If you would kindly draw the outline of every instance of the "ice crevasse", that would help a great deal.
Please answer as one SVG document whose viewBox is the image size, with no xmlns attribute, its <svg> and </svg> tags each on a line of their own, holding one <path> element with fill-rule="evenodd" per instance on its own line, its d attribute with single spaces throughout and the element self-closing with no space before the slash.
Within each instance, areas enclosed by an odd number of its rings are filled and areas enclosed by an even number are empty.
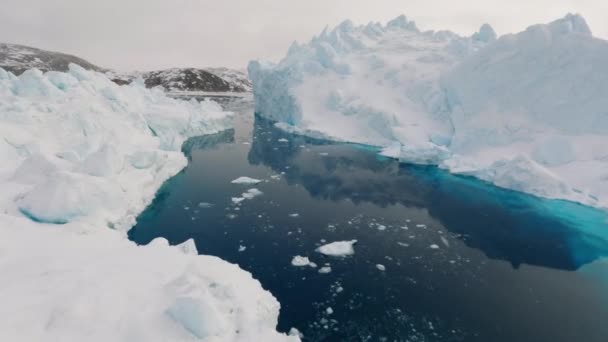
<svg viewBox="0 0 608 342">
<path fill-rule="evenodd" d="M 162 183 L 183 168 L 188 162 L 180 151 L 183 141 L 192 136 L 217 132 L 232 127 L 232 115 L 213 102 L 180 101 L 166 97 L 161 89 L 146 89 L 142 82 L 120 87 L 101 74 L 72 65 L 67 73 L 30 70 L 17 77 L 0 69 L 0 227 L 0 303 L 0 341 L 294 341 L 299 338 L 275 332 L 280 304 L 247 272 L 216 257 L 198 255 L 192 239 L 178 246 L 170 246 L 165 239 L 157 239 L 147 246 L 138 246 L 127 240 L 125 232 L 134 224 L 135 218 L 151 200 Z"/>
<path fill-rule="evenodd" d="M 249 74 L 253 82 L 257 113 L 277 121 L 277 126 L 292 132 L 340 141 L 359 143 L 380 147 L 383 154 L 408 162 L 437 165 L 453 172 L 473 176 L 500 186 L 547 198 L 566 199 L 601 208 L 608 208 L 608 78 L 608 41 L 594 37 L 584 19 L 580 15 L 570 14 L 553 22 L 532 26 L 521 33 L 498 36 L 488 24 L 468 38 L 448 31 L 420 31 L 413 21 L 401 16 L 384 25 L 377 23 L 358 26 L 347 20 L 332 30 L 326 29 L 307 44 L 293 44 L 284 59 L 277 64 L 253 61 L 249 65 Z"/>
</svg>

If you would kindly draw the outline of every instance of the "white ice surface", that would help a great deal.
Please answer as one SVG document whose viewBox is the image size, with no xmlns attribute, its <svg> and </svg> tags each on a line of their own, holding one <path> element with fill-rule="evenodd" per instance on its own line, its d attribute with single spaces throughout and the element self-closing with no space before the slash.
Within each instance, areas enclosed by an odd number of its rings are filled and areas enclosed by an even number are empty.
<svg viewBox="0 0 608 342">
<path fill-rule="evenodd" d="M 278 64 L 253 61 L 248 68 L 253 82 L 257 113 L 277 121 L 277 126 L 288 131 L 315 137 L 373 145 L 382 148 L 382 154 L 407 162 L 438 165 L 453 172 L 474 176 L 500 186 L 549 198 L 567 199 L 598 207 L 608 208 L 608 95 L 608 41 L 593 37 L 583 17 L 571 14 L 549 24 L 533 26 L 520 33 L 498 37 L 488 24 L 471 37 L 462 37 L 447 31 L 421 32 L 413 22 L 402 16 L 384 25 L 373 23 L 358 27 L 347 21 L 332 30 L 325 30 L 305 45 L 293 44 L 285 58 Z"/>
<path fill-rule="evenodd" d="M 146 246 L 138 246 L 127 240 L 125 232 L 135 223 L 135 217 L 150 203 L 161 184 L 188 163 L 180 150 L 187 137 L 219 131 L 231 127 L 231 115 L 212 102 L 179 101 L 166 97 L 160 90 L 148 89 L 136 82 L 128 86 L 118 86 L 101 74 L 87 71 L 73 64 L 68 73 L 29 71 L 18 77 L 0 70 L 0 237 L 0 341 L 296 341 L 298 337 L 291 337 L 275 332 L 280 305 L 249 273 L 215 257 L 199 256 L 192 240 L 171 248 L 166 240 L 158 239 Z"/>
<path fill-rule="evenodd" d="M 349 241 L 340 241 L 334 242 L 320 246 L 317 250 L 319 253 L 330 256 L 345 256 L 354 254 L 354 246 L 357 242 L 357 240 L 353 240 Z"/>
</svg>

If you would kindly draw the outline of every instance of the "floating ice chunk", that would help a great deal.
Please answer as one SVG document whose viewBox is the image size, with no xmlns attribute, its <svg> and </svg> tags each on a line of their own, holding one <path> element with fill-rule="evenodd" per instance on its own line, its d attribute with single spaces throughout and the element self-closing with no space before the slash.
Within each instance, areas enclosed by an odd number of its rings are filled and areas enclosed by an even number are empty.
<svg viewBox="0 0 608 342">
<path fill-rule="evenodd" d="M 238 252 L 242 252 L 246 250 L 247 247 L 242 245 L 239 245 Z"/>
<path fill-rule="evenodd" d="M 381 224 L 377 225 L 377 229 L 381 231 L 383 231 L 387 229 L 388 228 L 384 225 Z"/>
<path fill-rule="evenodd" d="M 284 138 L 281 138 L 276 141 L 281 142 L 287 142 L 290 141 Z"/>
<path fill-rule="evenodd" d="M 440 238 L 443 244 L 447 247 L 451 246 L 450 245 L 448 239 L 443 236 L 440 237 Z"/>
<path fill-rule="evenodd" d="M 243 197 L 232 197 L 231 199 L 234 204 L 238 204 L 244 200 L 246 199 Z"/>
<path fill-rule="evenodd" d="M 332 308 L 331 307 L 327 307 L 325 311 L 328 315 L 332 315 L 334 312 Z"/>
<path fill-rule="evenodd" d="M 331 267 L 327 266 L 323 266 L 325 267 L 321 267 L 318 272 L 322 274 L 326 274 L 331 272 L 332 271 Z"/>
<path fill-rule="evenodd" d="M 291 262 L 292 266 L 300 267 L 309 266 L 310 266 L 311 263 L 308 257 L 298 256 L 300 255 L 293 257 L 292 261 Z"/>
<path fill-rule="evenodd" d="M 295 218 L 299 217 L 299 213 L 291 213 L 293 214 L 289 214 L 289 217 Z"/>
<path fill-rule="evenodd" d="M 385 266 L 381 264 L 377 264 L 376 267 L 377 269 L 381 271 L 385 271 L 386 269 L 386 267 Z"/>
<path fill-rule="evenodd" d="M 203 209 L 211 208 L 215 205 L 212 203 L 204 202 L 200 202 L 198 205 L 199 208 L 205 208 Z"/>
<path fill-rule="evenodd" d="M 429 247 L 432 249 L 439 249 L 440 247 L 436 244 L 431 244 Z"/>
<path fill-rule="evenodd" d="M 357 242 L 357 240 L 352 240 L 348 241 L 338 241 L 323 245 L 316 249 L 316 251 L 325 255 L 332 256 L 345 256 L 354 254 L 354 246 Z"/>
<path fill-rule="evenodd" d="M 319 154 L 319 155 L 323 156 L 327 156 L 330 154 L 326 152 L 322 152 L 320 153 Z"/>
<path fill-rule="evenodd" d="M 263 194 L 263 192 L 258 189 L 254 188 L 253 188 L 251 189 L 250 189 L 246 192 L 242 194 L 242 197 L 246 199 L 252 199 Z"/>
<path fill-rule="evenodd" d="M 261 180 L 256 179 L 248 177 L 239 177 L 239 178 L 232 180 L 231 183 L 236 184 L 257 184 L 261 182 Z"/>
</svg>

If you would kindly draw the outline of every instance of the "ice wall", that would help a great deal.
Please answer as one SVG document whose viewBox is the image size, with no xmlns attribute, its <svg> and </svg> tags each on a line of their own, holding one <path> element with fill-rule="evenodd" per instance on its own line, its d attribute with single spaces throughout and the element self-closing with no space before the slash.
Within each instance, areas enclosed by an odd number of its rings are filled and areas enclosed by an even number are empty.
<svg viewBox="0 0 608 342">
<path fill-rule="evenodd" d="M 0 69 L 0 236 L 0 303 L 0 341 L 285 341 L 298 339 L 275 332 L 280 305 L 249 273 L 217 258 L 197 255 L 193 241 L 173 248 L 160 238 L 147 246 L 138 246 L 127 240 L 125 232 L 134 224 L 135 218 L 152 199 L 159 186 L 187 164 L 179 149 L 187 137 L 221 131 L 231 127 L 231 115 L 214 102 L 180 101 L 169 98 L 159 89 L 146 89 L 141 82 L 119 87 L 103 75 L 72 65 L 67 73 L 30 70 L 17 77 Z"/>
<path fill-rule="evenodd" d="M 422 32 L 403 15 L 385 25 L 374 23 L 356 27 L 348 20 L 332 30 L 326 30 L 305 45 L 294 44 L 284 59 L 276 65 L 254 61 L 249 66 L 258 114 L 280 122 L 277 126 L 293 132 L 332 139 L 373 145 L 383 148 L 383 154 L 409 162 L 438 165 L 454 172 L 469 174 L 505 187 L 545 197 L 567 199 L 599 207 L 608 207 L 608 159 L 603 146 L 608 146 L 608 75 L 608 42 L 593 37 L 583 17 L 571 14 L 549 24 L 532 26 L 523 32 L 499 37 L 487 23 L 471 37 L 461 37 L 448 31 Z"/>
</svg>

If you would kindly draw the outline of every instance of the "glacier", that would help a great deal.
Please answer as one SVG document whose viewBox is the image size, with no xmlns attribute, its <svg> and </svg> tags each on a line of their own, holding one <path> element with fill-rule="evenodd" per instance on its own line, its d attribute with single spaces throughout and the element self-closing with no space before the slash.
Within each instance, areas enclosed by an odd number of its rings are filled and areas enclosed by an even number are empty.
<svg viewBox="0 0 608 342">
<path fill-rule="evenodd" d="M 600 208 L 608 208 L 608 99 L 608 42 L 594 37 L 581 15 L 569 14 L 548 24 L 534 25 L 520 33 L 498 36 L 490 25 L 484 24 L 476 34 L 464 37 L 448 31 L 421 31 L 408 17 L 400 16 L 384 25 L 376 23 L 358 26 L 347 20 L 331 30 L 327 28 L 307 44 L 293 43 L 284 59 L 277 64 L 251 60 L 248 69 L 252 81 L 257 113 L 276 122 L 276 126 L 291 132 L 326 139 L 378 146 L 382 154 L 405 162 L 436 165 L 455 173 L 476 177 L 499 186 L 547 198 L 569 200 Z"/>
<path fill-rule="evenodd" d="M 68 72 L 42 72 L 35 69 L 28 70 L 18 77 L 0 69 L 0 247 L 0 318 L 0 339 L 9 341 L 298 341 L 299 337 L 276 333 L 280 304 L 249 273 L 218 258 L 198 254 L 194 242 L 190 240 L 178 246 L 170 246 L 165 239 L 157 239 L 146 246 L 138 246 L 127 239 L 126 232 L 134 225 L 136 216 L 148 205 L 163 182 L 181 170 L 188 163 L 180 148 L 188 137 L 216 132 L 232 127 L 232 115 L 212 101 L 181 101 L 167 97 L 161 89 L 147 89 L 140 80 L 124 86 L 116 85 L 104 75 L 71 64 Z"/>
</svg>

